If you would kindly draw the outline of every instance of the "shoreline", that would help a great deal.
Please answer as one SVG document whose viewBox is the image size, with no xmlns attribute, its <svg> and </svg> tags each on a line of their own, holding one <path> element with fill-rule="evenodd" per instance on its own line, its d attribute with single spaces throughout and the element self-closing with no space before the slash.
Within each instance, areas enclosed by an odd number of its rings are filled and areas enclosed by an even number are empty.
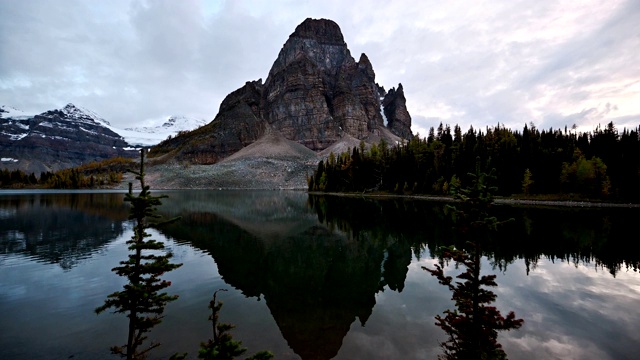
<svg viewBox="0 0 640 360">
<path fill-rule="evenodd" d="M 601 202 L 562 200 L 545 200 L 517 199 L 497 197 L 494 200 L 494 204 L 515 205 L 549 206 L 558 207 L 571 207 L 594 208 L 640 208 L 640 204 L 636 203 L 621 203 Z M 345 193 L 340 193 L 308 192 L 308 194 L 315 195 L 321 195 L 370 198 L 393 199 L 393 198 L 422 200 L 444 202 L 456 202 L 457 200 L 450 196 L 418 195 L 377 194 Z"/>
<path fill-rule="evenodd" d="M 425 195 L 374 194 L 370 193 L 348 193 L 308 191 L 303 188 L 259 188 L 199 187 L 186 188 L 174 187 L 152 187 L 151 191 L 196 191 L 201 190 L 224 191 L 288 191 L 305 192 L 311 195 L 382 199 L 408 199 L 441 202 L 457 202 L 452 196 Z M 494 197 L 494 204 L 503 205 L 540 206 L 583 208 L 640 208 L 640 203 L 623 203 L 601 202 L 582 200 L 577 201 L 571 200 L 541 200 Z M 0 188 L 0 195 L 18 194 L 26 192 L 59 193 L 65 192 L 74 193 L 87 193 L 91 192 L 104 193 L 112 193 L 127 192 L 128 188 L 128 184 L 124 181 L 120 184 L 112 187 L 107 187 L 92 189 L 56 189 L 36 187 L 32 188 L 23 187 L 19 188 Z M 133 189 L 140 189 L 134 185 Z M 126 188 L 121 186 L 126 184 Z"/>
</svg>

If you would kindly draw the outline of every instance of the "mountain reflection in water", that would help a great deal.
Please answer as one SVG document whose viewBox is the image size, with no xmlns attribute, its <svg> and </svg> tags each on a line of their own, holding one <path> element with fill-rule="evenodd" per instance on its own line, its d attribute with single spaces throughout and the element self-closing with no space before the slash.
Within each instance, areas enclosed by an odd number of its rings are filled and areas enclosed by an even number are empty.
<svg viewBox="0 0 640 360">
<path fill-rule="evenodd" d="M 402 290 L 408 266 L 411 261 L 411 246 L 383 233 L 364 231 L 354 234 L 346 228 L 336 229 L 335 223 L 319 224 L 312 203 L 310 208 L 304 208 L 303 193 L 276 194 L 271 199 L 226 199 L 209 203 L 212 209 L 194 199 L 171 199 L 200 210 L 196 212 L 177 210 L 172 206 L 166 206 L 174 210 L 171 215 L 181 215 L 183 220 L 161 230 L 167 235 L 188 242 L 212 255 L 224 280 L 247 296 L 263 297 L 282 334 L 293 351 L 305 359 L 331 359 L 338 353 L 343 340 L 356 318 L 363 327 L 374 309 L 376 294 L 387 286 L 392 289 Z"/>
<path fill-rule="evenodd" d="M 234 289 L 219 299 L 225 302 L 221 318 L 239 326 L 233 332 L 250 350 L 274 350 L 278 359 L 433 358 L 440 353 L 437 343 L 445 337 L 434 324 L 434 316 L 451 307 L 450 294 L 419 266 L 435 264 L 435 249 L 450 245 L 465 248 L 462 239 L 457 238 L 443 211 L 444 203 L 405 199 L 375 199 L 311 196 L 303 192 L 273 191 L 168 191 L 159 212 L 167 218 L 180 215 L 182 220 L 159 230 L 158 237 L 171 245 L 183 267 L 171 275 L 171 293 L 180 293 L 180 299 L 167 308 L 167 319 L 154 333 L 166 353 L 188 351 L 195 357 L 194 349 L 185 345 L 191 341 L 194 347 L 210 335 L 206 307 L 213 291 L 227 284 Z M 636 272 L 640 259 L 631 237 L 639 211 L 632 209 L 583 209 L 495 206 L 496 217 L 516 219 L 483 245 L 483 271 L 499 274 L 496 305 L 525 319 L 523 328 L 500 339 L 509 358 L 563 358 L 572 352 L 582 359 L 630 358 L 640 350 L 635 308 L 640 280 Z M 2 325 L 7 337 L 0 342 L 0 357 L 10 359 L 31 358 L 40 340 L 26 334 L 36 326 L 51 337 L 45 358 L 102 354 L 109 359 L 108 346 L 118 337 L 108 316 L 93 318 L 93 310 L 108 293 L 121 287 L 109 269 L 127 256 L 124 241 L 129 237 L 128 206 L 122 203 L 123 194 L 37 194 L 0 196 L 0 278 L 0 310 L 7 321 Z M 36 261 L 36 265 L 24 266 L 35 271 L 49 264 L 75 277 L 46 277 L 52 283 L 44 295 L 39 291 L 41 275 L 19 271 L 15 264 Z M 21 315 L 27 313 L 40 320 L 22 326 Z M 60 331 L 63 320 L 65 329 L 78 325 L 76 331 Z M 61 302 L 62 313 L 58 316 L 53 305 Z M 21 294 L 42 296 L 36 301 Z M 70 296 L 74 306 L 64 306 Z M 74 317 L 72 325 L 65 320 Z"/>
<path fill-rule="evenodd" d="M 63 269 L 70 269 L 104 245 L 124 232 L 123 224 L 127 219 L 127 206 L 122 203 L 122 194 L 112 193 L 92 193 L 88 194 L 72 193 L 59 194 L 47 193 L 35 193 L 27 195 L 18 195 L 0 196 L 0 253 L 11 253 L 22 254 L 42 262 L 59 264 Z"/>
</svg>

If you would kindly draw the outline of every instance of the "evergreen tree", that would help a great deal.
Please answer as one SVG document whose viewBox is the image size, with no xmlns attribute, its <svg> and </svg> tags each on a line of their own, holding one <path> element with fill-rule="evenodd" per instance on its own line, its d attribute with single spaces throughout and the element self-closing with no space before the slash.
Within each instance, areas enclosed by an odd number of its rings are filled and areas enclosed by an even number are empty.
<svg viewBox="0 0 640 360">
<path fill-rule="evenodd" d="M 480 163 L 478 159 L 475 174 L 469 174 L 472 185 L 463 189 L 453 189 L 455 198 L 461 201 L 461 205 L 448 207 L 459 234 L 463 239 L 468 241 L 469 251 L 457 249 L 453 247 L 445 248 L 440 257 L 440 263 L 435 265 L 435 269 L 422 267 L 451 290 L 456 309 L 444 311 L 445 316 L 436 315 L 436 325 L 443 329 L 449 336 L 448 340 L 440 344 L 444 351 L 443 359 L 505 359 L 506 355 L 497 341 L 498 331 L 517 329 L 521 327 L 523 320 L 515 318 L 514 312 L 510 312 L 505 318 L 496 307 L 490 305 L 497 297 L 495 293 L 485 287 L 496 287 L 495 275 L 481 275 L 482 243 L 487 240 L 488 233 L 497 230 L 498 226 L 504 223 L 489 215 L 489 210 L 493 201 L 493 194 L 497 189 L 489 184 L 493 177 L 494 169 L 488 174 L 480 171 Z M 461 281 L 454 282 L 453 278 L 444 274 L 444 264 L 453 261 L 458 265 L 462 265 L 465 269 L 457 278 Z"/>
<path fill-rule="evenodd" d="M 242 342 L 233 339 L 232 335 L 228 332 L 236 326 L 231 324 L 219 322 L 219 313 L 222 307 L 223 303 L 216 300 L 218 291 L 226 291 L 226 289 L 218 289 L 214 294 L 209 306 L 212 314 L 208 317 L 212 324 L 212 332 L 213 338 L 201 344 L 198 356 L 199 359 L 210 360 L 232 360 L 245 353 L 247 349 L 241 346 Z M 246 359 L 247 360 L 268 360 L 273 358 L 273 354 L 267 351 L 261 351 Z"/>
<path fill-rule="evenodd" d="M 138 195 L 133 195 L 132 184 L 129 182 L 129 191 L 125 196 L 125 201 L 131 203 L 129 219 L 134 221 L 134 233 L 131 239 L 127 242 L 130 253 L 126 261 L 121 261 L 119 266 L 112 269 L 116 274 L 127 278 L 128 282 L 122 290 L 108 295 L 103 305 L 94 310 L 98 314 L 113 307 L 115 313 L 124 313 L 129 320 L 127 344 L 120 346 L 115 346 L 111 348 L 112 353 L 128 359 L 144 359 L 150 351 L 161 344 L 157 343 L 145 344 L 148 332 L 161 321 L 166 304 L 177 299 L 178 295 L 171 295 L 161 291 L 170 286 L 170 282 L 160 278 L 160 276 L 181 266 L 182 264 L 170 263 L 171 253 L 161 254 L 164 249 L 163 243 L 151 239 L 147 229 L 153 225 L 158 225 L 178 220 L 174 219 L 163 222 L 158 222 L 161 216 L 156 213 L 156 206 L 162 205 L 160 199 L 167 196 L 151 196 L 150 187 L 145 184 L 144 159 L 144 148 L 141 152 L 139 172 L 129 170 L 140 181 L 141 190 Z"/>
</svg>

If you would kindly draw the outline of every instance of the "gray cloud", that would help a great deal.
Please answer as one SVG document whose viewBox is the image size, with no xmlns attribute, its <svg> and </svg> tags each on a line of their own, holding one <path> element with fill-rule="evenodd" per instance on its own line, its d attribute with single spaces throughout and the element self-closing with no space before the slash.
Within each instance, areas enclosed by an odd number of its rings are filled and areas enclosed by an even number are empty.
<svg viewBox="0 0 640 360">
<path fill-rule="evenodd" d="M 300 2 L 296 1 L 141 1 L 28 0 L 0 2 L 0 102 L 26 110 L 47 110 L 73 102 L 91 109 L 118 126 L 178 114 L 213 119 L 224 96 L 249 81 L 265 77 L 287 37 L 305 17 L 330 18 L 340 25 L 347 43 L 356 60 L 363 51 L 370 57 L 379 83 L 387 88 L 403 84 L 416 131 L 425 136 L 429 127 L 440 123 L 459 124 L 463 130 L 501 124 L 518 129 L 530 121 L 542 128 L 571 126 L 574 122 L 590 131 L 596 122 L 623 121 L 628 125 L 640 118 L 640 32 L 636 21 L 640 16 L 640 5 L 634 0 L 585 3 L 518 1 L 493 2 L 487 7 L 475 2 L 351 1 Z"/>
</svg>

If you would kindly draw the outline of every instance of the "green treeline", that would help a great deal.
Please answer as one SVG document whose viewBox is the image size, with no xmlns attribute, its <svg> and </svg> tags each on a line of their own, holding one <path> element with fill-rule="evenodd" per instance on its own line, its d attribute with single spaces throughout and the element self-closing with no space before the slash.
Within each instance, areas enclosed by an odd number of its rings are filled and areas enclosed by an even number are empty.
<svg viewBox="0 0 640 360">
<path fill-rule="evenodd" d="M 562 194 L 595 199 L 640 201 L 640 141 L 639 137 L 640 127 L 619 133 L 612 122 L 605 127 L 598 126 L 593 132 L 580 133 L 570 130 L 539 130 L 532 124 L 521 131 L 514 131 L 499 125 L 493 128 L 487 127 L 484 131 L 471 128 L 464 134 L 457 124 L 452 131 L 448 125 L 431 128 L 426 139 L 417 135 L 406 143 L 388 144 L 384 139 L 368 148 L 361 142 L 360 146 L 339 155 L 331 154 L 325 161 L 321 161 L 313 175 L 307 178 L 309 191 L 342 192 L 361 192 L 374 191 L 405 194 L 448 194 L 451 186 L 461 186 L 466 174 L 473 172 L 478 157 L 485 168 L 496 168 L 498 195 L 523 194 L 527 195 L 546 194 Z"/>
<path fill-rule="evenodd" d="M 85 164 L 77 167 L 51 172 L 41 172 L 40 176 L 36 177 L 34 173 L 28 174 L 20 170 L 15 170 L 11 171 L 7 169 L 0 170 L 0 188 L 37 188 L 70 189 L 97 188 L 117 184 L 121 182 L 123 174 L 132 163 L 132 159 L 121 157 L 116 157 L 111 159 Z"/>
</svg>

